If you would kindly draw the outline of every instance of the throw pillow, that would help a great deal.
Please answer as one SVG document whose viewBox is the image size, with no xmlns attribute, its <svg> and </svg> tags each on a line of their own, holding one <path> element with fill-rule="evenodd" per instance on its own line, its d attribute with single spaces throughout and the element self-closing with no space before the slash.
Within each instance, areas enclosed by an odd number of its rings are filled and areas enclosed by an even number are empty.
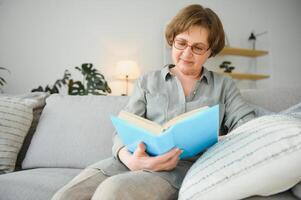
<svg viewBox="0 0 301 200">
<path fill-rule="evenodd" d="M 21 168 L 22 162 L 24 159 L 26 154 L 32 138 L 35 132 L 41 114 L 46 102 L 45 101 L 49 94 L 44 92 L 33 92 L 35 93 L 31 93 L 23 95 L 18 95 L 17 97 L 23 98 L 26 102 L 31 104 L 33 108 L 33 118 L 30 129 L 29 130 L 25 138 L 21 149 L 18 155 L 16 163 L 16 167 L 15 170 L 20 170 Z"/>
<path fill-rule="evenodd" d="M 9 172 L 14 171 L 15 167 L 16 160 L 23 143 L 23 141 L 31 125 L 33 117 L 32 109 L 32 105 L 25 100 L 20 98 L 12 97 L 5 97 L 1 96 L 0 99 L 0 174 Z"/>
<path fill-rule="evenodd" d="M 282 114 L 292 115 L 293 116 L 301 119 L 301 102 L 288 108 L 280 112 Z"/>
<path fill-rule="evenodd" d="M 265 196 L 285 191 L 293 186 L 301 180 L 301 172 L 300 168 L 301 164 L 301 120 L 290 116 L 280 115 L 269 115 L 254 119 L 237 128 L 202 155 L 194 164 L 190 169 L 185 177 L 179 193 L 179 199 L 204 199 L 208 200 L 215 199 L 221 199 L 225 200 L 240 199 L 255 195 L 261 195 Z"/>
<path fill-rule="evenodd" d="M 32 138 L 31 143 L 22 164 L 22 168 L 47 167 L 61 167 L 84 168 L 100 160 L 108 157 L 112 155 L 111 151 L 114 129 L 110 120 L 110 114 L 117 115 L 120 110 L 124 107 L 127 101 L 127 97 L 121 96 L 76 96 L 53 94 L 46 99 L 46 104 L 41 115 L 36 131 Z"/>
</svg>

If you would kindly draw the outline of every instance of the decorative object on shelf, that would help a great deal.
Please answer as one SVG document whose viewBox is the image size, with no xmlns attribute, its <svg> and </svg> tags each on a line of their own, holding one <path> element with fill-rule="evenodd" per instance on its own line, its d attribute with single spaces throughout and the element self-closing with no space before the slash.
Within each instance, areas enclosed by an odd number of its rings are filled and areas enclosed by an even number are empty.
<svg viewBox="0 0 301 200">
<path fill-rule="evenodd" d="M 251 45 L 250 45 L 253 50 L 255 50 L 256 38 L 255 34 L 252 32 L 251 33 L 251 34 L 248 39 L 248 40 Z"/>
<path fill-rule="evenodd" d="M 256 48 L 256 39 L 257 37 L 262 35 L 267 34 L 267 31 L 264 31 L 264 32 L 256 34 L 253 32 L 252 31 L 248 39 L 248 40 L 251 45 L 249 46 L 251 46 L 250 49 L 251 47 L 254 51 Z"/>
<path fill-rule="evenodd" d="M 129 60 L 122 60 L 124 61 L 119 61 L 116 66 L 115 73 L 115 78 L 122 80 L 125 80 L 126 84 L 125 90 L 126 88 L 126 90 L 124 94 L 121 95 L 126 96 L 128 95 L 128 84 L 129 80 L 134 80 L 138 78 L 140 74 L 140 70 L 137 63 L 135 61 Z"/>
<path fill-rule="evenodd" d="M 218 66 L 222 69 L 224 69 L 224 72 L 226 73 L 230 73 L 236 68 L 234 66 L 230 66 L 231 64 L 231 62 L 229 61 L 224 61 Z"/>
<path fill-rule="evenodd" d="M 60 89 L 64 86 L 66 86 L 68 90 L 68 94 L 71 95 L 86 95 L 90 94 L 97 95 L 106 95 L 107 93 L 111 93 L 111 90 L 105 78 L 97 69 L 93 68 L 93 64 L 89 63 L 84 63 L 79 67 L 75 67 L 76 70 L 80 71 L 83 77 L 83 81 L 74 81 L 71 77 L 71 73 L 67 70 L 65 70 L 63 78 L 61 79 L 56 80 L 52 87 L 48 85 L 43 89 L 42 85 L 37 88 L 32 90 L 32 92 L 40 91 L 45 92 L 47 92 L 51 94 L 55 93 L 59 93 Z"/>
</svg>

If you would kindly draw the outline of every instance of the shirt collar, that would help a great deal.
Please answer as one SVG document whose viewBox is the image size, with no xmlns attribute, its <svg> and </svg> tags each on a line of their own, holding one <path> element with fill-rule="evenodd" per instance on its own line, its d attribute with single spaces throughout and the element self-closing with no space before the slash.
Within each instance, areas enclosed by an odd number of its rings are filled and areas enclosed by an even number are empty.
<svg viewBox="0 0 301 200">
<path fill-rule="evenodd" d="M 175 66 L 171 64 L 169 65 L 167 65 L 162 68 L 161 73 L 162 76 L 165 81 L 166 81 L 173 76 L 170 72 L 169 69 Z M 200 82 L 203 78 L 207 83 L 208 84 L 209 84 L 211 79 L 210 72 L 204 67 L 203 66 L 202 74 L 199 80 Z"/>
<path fill-rule="evenodd" d="M 161 73 L 162 77 L 165 81 L 169 79 L 168 78 L 172 76 L 169 70 L 171 68 L 175 66 L 171 64 L 167 65 L 166 65 L 161 69 Z"/>
</svg>

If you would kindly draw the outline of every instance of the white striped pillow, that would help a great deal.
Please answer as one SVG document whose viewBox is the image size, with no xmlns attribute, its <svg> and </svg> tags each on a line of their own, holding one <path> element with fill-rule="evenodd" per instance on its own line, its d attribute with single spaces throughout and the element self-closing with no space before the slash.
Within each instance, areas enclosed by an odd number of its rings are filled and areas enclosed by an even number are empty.
<svg viewBox="0 0 301 200">
<path fill-rule="evenodd" d="M 7 173 L 13 171 L 15 168 L 16 159 L 22 145 L 25 137 L 31 125 L 33 117 L 32 106 L 25 100 L 19 98 L 13 97 L 0 97 L 0 173 Z"/>
<path fill-rule="evenodd" d="M 241 199 L 255 195 L 261 195 L 266 196 L 284 191 L 292 187 L 301 180 L 301 120 L 290 116 L 280 115 L 268 115 L 252 120 L 234 130 L 206 152 L 195 162 L 186 175 L 179 193 L 179 199 L 204 199 L 208 200 L 215 199 L 231 200 L 236 199 Z"/>
</svg>

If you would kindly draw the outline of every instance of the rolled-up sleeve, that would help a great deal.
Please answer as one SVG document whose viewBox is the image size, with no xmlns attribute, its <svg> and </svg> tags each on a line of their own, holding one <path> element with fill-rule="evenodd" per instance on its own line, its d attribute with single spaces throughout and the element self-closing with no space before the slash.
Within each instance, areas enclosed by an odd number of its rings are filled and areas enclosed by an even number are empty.
<svg viewBox="0 0 301 200">
<path fill-rule="evenodd" d="M 143 81 L 143 76 L 136 81 L 136 82 L 134 86 L 133 92 L 130 98 L 128 103 L 123 110 L 130 112 L 142 117 L 145 117 L 146 111 L 146 104 L 145 93 L 143 89 L 141 87 L 141 81 Z M 120 149 L 124 147 L 124 145 L 121 140 L 119 136 L 115 133 L 113 139 L 113 143 L 112 152 L 114 157 L 118 159 L 118 154 L 120 150 Z"/>
<path fill-rule="evenodd" d="M 224 121 L 225 129 L 229 132 L 237 127 L 250 120 L 254 118 L 255 118 L 255 110 L 245 101 L 244 100 L 241 95 L 233 80 L 231 79 L 227 79 L 226 78 L 227 82 L 225 85 L 225 112 Z"/>
</svg>

